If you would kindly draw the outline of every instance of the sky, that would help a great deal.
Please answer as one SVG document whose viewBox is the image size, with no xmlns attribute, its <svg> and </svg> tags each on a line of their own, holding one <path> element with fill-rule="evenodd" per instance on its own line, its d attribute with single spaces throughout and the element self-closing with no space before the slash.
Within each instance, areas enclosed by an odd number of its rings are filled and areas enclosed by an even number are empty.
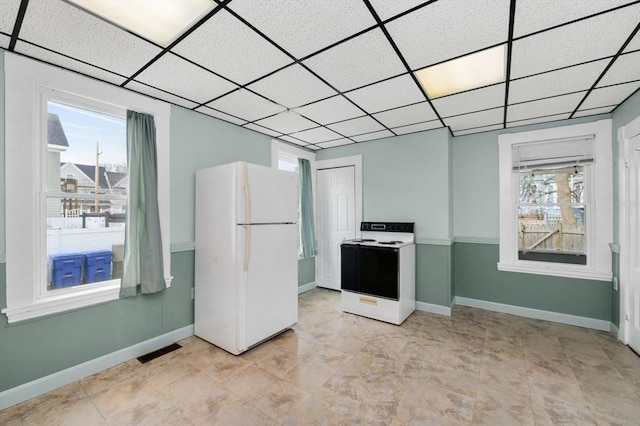
<svg viewBox="0 0 640 426">
<path fill-rule="evenodd" d="M 99 142 L 101 154 L 99 158 L 100 166 L 106 163 L 121 164 L 126 164 L 126 119 L 62 104 L 49 102 L 47 111 L 58 115 L 69 144 L 69 149 L 61 153 L 61 162 L 70 162 L 81 164 L 95 165 L 96 142 Z"/>
</svg>

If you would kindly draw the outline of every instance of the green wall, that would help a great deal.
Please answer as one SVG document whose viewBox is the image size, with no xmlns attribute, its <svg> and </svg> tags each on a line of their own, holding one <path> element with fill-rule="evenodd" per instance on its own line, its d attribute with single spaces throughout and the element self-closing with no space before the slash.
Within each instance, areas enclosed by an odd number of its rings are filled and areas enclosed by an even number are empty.
<svg viewBox="0 0 640 426">
<path fill-rule="evenodd" d="M 174 280 L 171 287 L 162 293 L 122 299 L 73 311 L 9 325 L 4 315 L 0 316 L 0 392 L 8 389 L 152 338 L 193 323 L 193 304 L 191 298 L 191 288 L 193 284 L 194 252 L 172 253 L 172 273 Z M 0 264 L 0 306 L 6 307 L 6 264 Z"/>
<path fill-rule="evenodd" d="M 608 282 L 548 276 L 499 271 L 497 267 L 499 246 L 494 244 L 462 243 L 456 242 L 453 249 L 454 267 L 454 283 L 456 296 L 567 314 L 610 321 L 611 311 L 611 286 Z"/>
<path fill-rule="evenodd" d="M 640 114 L 640 93 L 636 94 L 611 114 L 575 119 L 457 137 L 453 141 L 453 169 L 454 233 L 456 241 L 453 252 L 453 279 L 454 295 L 463 297 L 613 321 L 617 325 L 619 298 L 618 292 L 613 290 L 610 282 L 562 278 L 539 275 L 504 272 L 497 271 L 499 228 L 498 141 L 498 134 L 526 131 L 589 122 L 605 118 L 613 118 L 614 189 L 614 240 L 618 242 L 617 167 L 617 129 Z M 617 274 L 617 255 L 613 254 L 613 273 Z"/>
<path fill-rule="evenodd" d="M 298 284 L 299 286 L 307 284 L 315 281 L 315 257 L 311 257 L 298 260 Z"/>
<path fill-rule="evenodd" d="M 415 233 L 418 241 L 431 239 L 450 240 L 451 214 L 448 207 L 450 203 L 450 173 L 450 141 L 448 129 L 443 128 L 435 130 L 339 147 L 316 152 L 316 160 L 321 160 L 362 154 L 363 192 L 363 219 L 371 221 L 410 221 L 416 223 Z"/>
<path fill-rule="evenodd" d="M 452 280 L 451 238 L 453 226 L 452 211 L 452 144 L 449 129 L 439 129 L 431 131 L 412 134 L 334 148 L 317 152 L 317 160 L 322 160 L 362 154 L 363 204 L 363 221 L 402 221 L 415 222 L 416 247 L 416 295 L 417 301 L 446 306 L 451 305 L 453 291 Z"/>
</svg>

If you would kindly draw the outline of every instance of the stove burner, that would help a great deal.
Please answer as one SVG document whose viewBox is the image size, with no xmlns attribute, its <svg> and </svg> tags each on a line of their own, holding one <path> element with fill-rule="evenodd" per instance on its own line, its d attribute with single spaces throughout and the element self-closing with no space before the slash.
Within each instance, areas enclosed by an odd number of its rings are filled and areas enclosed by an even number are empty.
<svg viewBox="0 0 640 426">
<path fill-rule="evenodd" d="M 399 244 L 403 242 L 401 241 L 393 240 L 395 241 L 389 241 L 379 242 L 379 244 L 392 245 Z"/>
<path fill-rule="evenodd" d="M 352 242 L 375 242 L 375 239 L 352 239 L 354 240 L 349 240 Z"/>
</svg>

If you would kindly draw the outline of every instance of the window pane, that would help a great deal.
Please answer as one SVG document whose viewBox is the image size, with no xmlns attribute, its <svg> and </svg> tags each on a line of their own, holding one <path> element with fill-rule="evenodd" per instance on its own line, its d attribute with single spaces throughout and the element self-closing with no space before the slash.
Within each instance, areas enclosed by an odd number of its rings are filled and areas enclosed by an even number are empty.
<svg viewBox="0 0 640 426">
<path fill-rule="evenodd" d="M 298 164 L 299 163 L 290 161 L 283 159 L 279 159 L 278 162 L 278 169 L 292 172 L 297 173 L 298 173 Z"/>
<path fill-rule="evenodd" d="M 521 172 L 518 214 L 518 259 L 525 260 L 577 264 L 586 264 L 586 206 L 584 202 L 584 172 L 581 166 L 560 169 L 552 169 Z"/>
<path fill-rule="evenodd" d="M 47 290 L 54 290 L 110 280 L 121 276 L 122 254 L 126 210 L 127 178 L 126 143 L 126 121 L 124 117 L 119 117 L 80 107 L 58 103 L 48 102 L 46 153 L 46 190 L 50 195 L 46 197 L 46 241 L 48 265 Z M 60 191 L 66 196 L 59 196 Z"/>
<path fill-rule="evenodd" d="M 560 169 L 553 169 L 526 171 L 520 173 L 520 187 L 519 198 L 520 204 L 545 204 L 549 203 L 558 204 L 562 204 L 581 203 L 585 202 L 584 197 L 584 173 L 583 166 L 577 166 Z"/>
</svg>

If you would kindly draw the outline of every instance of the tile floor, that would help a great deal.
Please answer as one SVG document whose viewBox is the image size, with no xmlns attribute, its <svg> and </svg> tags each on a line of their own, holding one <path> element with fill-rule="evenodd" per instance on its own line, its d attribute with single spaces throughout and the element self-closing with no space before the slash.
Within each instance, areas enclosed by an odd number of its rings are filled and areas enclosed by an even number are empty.
<svg viewBox="0 0 640 426">
<path fill-rule="evenodd" d="M 194 336 L 180 342 L 183 348 L 142 365 L 135 359 L 0 412 L 1 426 L 41 424 L 52 425 L 127 425 L 131 424 L 170 425 L 335 425 L 350 424 L 419 425 L 479 424 L 496 425 L 537 424 L 596 424 L 637 425 L 640 421 L 640 358 L 607 333 L 469 308 L 455 307 L 451 317 L 416 312 L 400 327 L 340 312 L 338 292 L 316 289 L 300 296 L 299 324 L 293 329 L 236 358 Z"/>
</svg>

